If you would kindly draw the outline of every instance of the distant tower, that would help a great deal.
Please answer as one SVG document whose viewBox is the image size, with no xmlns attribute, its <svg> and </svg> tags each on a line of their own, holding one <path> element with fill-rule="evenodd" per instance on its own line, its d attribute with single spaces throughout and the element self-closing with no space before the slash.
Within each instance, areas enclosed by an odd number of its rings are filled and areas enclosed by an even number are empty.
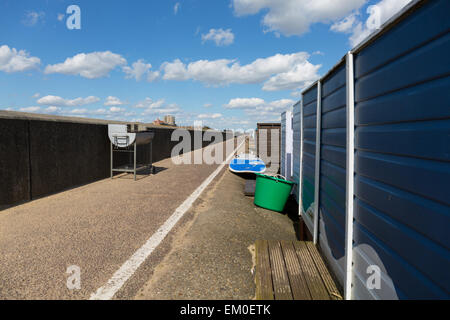
<svg viewBox="0 0 450 320">
<path fill-rule="evenodd" d="M 168 124 L 169 125 L 175 126 L 175 117 L 170 115 L 166 115 L 164 118 L 164 122 Z"/>
</svg>

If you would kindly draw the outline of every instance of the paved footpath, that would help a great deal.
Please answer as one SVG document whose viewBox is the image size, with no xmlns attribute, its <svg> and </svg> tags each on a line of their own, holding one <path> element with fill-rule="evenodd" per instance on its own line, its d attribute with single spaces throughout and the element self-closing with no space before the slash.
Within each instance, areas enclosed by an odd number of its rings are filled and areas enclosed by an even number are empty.
<svg viewBox="0 0 450 320">
<path fill-rule="evenodd" d="M 279 240 L 296 240 L 296 218 L 256 207 L 253 203 L 253 197 L 244 197 L 243 192 L 245 179 L 226 170 L 212 187 L 202 194 L 196 205 L 191 208 L 187 214 L 193 218 L 178 233 L 174 233 L 170 252 L 165 257 L 156 267 L 147 282 L 137 294 L 135 299 L 182 299 L 191 300 L 222 299 L 226 300 L 237 299 L 253 299 L 255 292 L 255 285 L 252 270 L 254 266 L 254 244 L 256 239 Z"/>
<path fill-rule="evenodd" d="M 182 203 L 217 169 L 219 165 L 174 165 L 170 158 L 156 163 L 157 174 L 150 176 L 139 176 L 139 181 L 133 181 L 132 175 L 103 180 L 0 211 L 0 299 L 87 299 L 100 288 L 106 285 L 111 278 L 147 241 L 167 220 Z M 139 267 L 115 293 L 113 298 L 122 299 L 133 298 L 150 279 L 156 267 L 170 251 L 174 234 L 191 219 L 193 215 L 185 214 L 182 218 Z M 73 265 L 80 267 L 81 273 L 81 290 L 71 290 L 67 289 L 67 268 Z M 225 171 L 224 168 L 205 191 L 212 187 Z"/>
</svg>

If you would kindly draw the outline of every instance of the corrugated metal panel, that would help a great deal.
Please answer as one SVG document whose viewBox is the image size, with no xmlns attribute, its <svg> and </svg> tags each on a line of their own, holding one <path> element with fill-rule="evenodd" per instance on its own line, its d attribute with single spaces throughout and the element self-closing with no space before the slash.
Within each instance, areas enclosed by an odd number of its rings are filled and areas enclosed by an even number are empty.
<svg viewBox="0 0 450 320">
<path fill-rule="evenodd" d="M 301 103 L 300 101 L 294 105 L 293 110 L 293 169 L 293 180 L 296 184 L 294 186 L 294 194 L 296 198 L 297 202 L 299 202 L 299 186 L 300 164 L 300 160 L 301 138 Z"/>
<path fill-rule="evenodd" d="M 424 1 L 424 5 L 355 55 L 355 153 L 354 256 L 353 298 L 407 298 L 411 299 L 430 298 L 450 298 L 450 238 L 448 234 L 450 223 L 450 78 L 450 18 L 450 0 Z M 383 281 L 380 289 L 368 290 L 365 285 L 368 275 L 366 271 L 368 265 L 377 265 L 381 268 Z"/>
<path fill-rule="evenodd" d="M 326 257 L 335 274 L 342 285 L 344 281 L 345 267 L 345 203 L 346 181 L 346 75 L 345 62 L 336 67 L 334 71 L 321 81 L 322 85 L 322 92 L 321 111 L 322 115 L 321 124 L 321 149 L 319 209 L 319 242 L 323 251 L 327 252 Z"/>
<path fill-rule="evenodd" d="M 316 135 L 317 107 L 317 99 L 318 89 L 316 84 L 303 93 L 303 149 L 301 175 L 302 191 L 301 201 L 302 205 L 301 209 L 303 218 L 310 232 L 313 233 L 314 211 L 315 172 Z"/>
</svg>

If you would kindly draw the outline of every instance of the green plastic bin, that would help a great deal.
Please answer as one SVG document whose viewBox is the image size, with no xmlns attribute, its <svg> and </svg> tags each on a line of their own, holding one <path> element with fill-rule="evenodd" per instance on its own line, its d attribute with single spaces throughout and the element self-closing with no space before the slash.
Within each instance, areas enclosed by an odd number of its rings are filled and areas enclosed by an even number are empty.
<svg viewBox="0 0 450 320">
<path fill-rule="evenodd" d="M 284 208 L 288 198 L 291 192 L 294 182 L 288 181 L 287 180 L 262 174 L 256 173 L 257 177 L 256 182 L 254 204 L 260 207 L 274 211 L 278 212 L 282 212 Z"/>
</svg>

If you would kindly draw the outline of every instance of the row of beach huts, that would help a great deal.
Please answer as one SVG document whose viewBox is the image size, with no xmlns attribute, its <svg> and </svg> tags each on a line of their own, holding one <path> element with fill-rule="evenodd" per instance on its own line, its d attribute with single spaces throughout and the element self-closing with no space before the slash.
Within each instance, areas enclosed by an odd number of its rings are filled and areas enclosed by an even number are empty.
<svg viewBox="0 0 450 320">
<path fill-rule="evenodd" d="M 280 164 L 281 174 L 297 184 L 294 191 L 302 218 L 315 243 L 319 246 L 329 266 L 344 289 L 345 299 L 450 299 L 450 18 L 450 0 L 419 0 L 413 1 L 366 40 L 345 55 L 326 75 L 303 91 L 300 101 L 281 115 L 281 147 Z M 380 276 L 379 282 L 375 279 L 377 272 Z"/>
</svg>

